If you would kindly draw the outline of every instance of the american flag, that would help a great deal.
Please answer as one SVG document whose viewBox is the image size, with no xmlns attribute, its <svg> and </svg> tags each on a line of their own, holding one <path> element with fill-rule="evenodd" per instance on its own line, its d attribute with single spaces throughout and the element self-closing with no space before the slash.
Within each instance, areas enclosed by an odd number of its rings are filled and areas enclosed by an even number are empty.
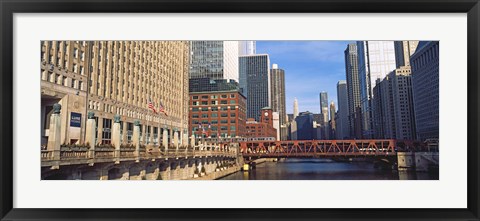
<svg viewBox="0 0 480 221">
<path fill-rule="evenodd" d="M 153 103 L 152 102 L 150 97 L 148 100 L 148 108 L 153 110 L 153 111 L 156 115 L 157 112 L 154 107 Z"/>
<path fill-rule="evenodd" d="M 163 113 L 167 116 L 168 116 L 166 111 L 162 102 L 160 102 L 160 104 L 159 111 Z"/>
</svg>

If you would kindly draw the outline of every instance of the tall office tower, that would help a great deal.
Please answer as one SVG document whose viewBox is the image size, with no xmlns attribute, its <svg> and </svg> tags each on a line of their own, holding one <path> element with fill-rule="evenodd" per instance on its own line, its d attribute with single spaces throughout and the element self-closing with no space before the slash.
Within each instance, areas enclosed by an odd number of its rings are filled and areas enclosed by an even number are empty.
<svg viewBox="0 0 480 221">
<path fill-rule="evenodd" d="M 427 42 L 421 41 L 418 45 L 416 52 L 411 56 L 412 78 L 412 85 L 416 126 L 417 139 L 424 141 L 427 139 L 439 139 L 439 41 L 433 41 Z"/>
<path fill-rule="evenodd" d="M 348 115 L 349 131 L 350 133 L 348 137 L 351 138 L 362 138 L 361 127 L 360 97 L 359 79 L 358 70 L 358 61 L 357 44 L 353 43 L 349 43 L 344 53 L 345 55 L 345 62 L 346 78 L 347 86 L 348 108 Z"/>
<path fill-rule="evenodd" d="M 373 92 L 372 106 L 374 119 L 375 137 L 379 139 L 395 139 L 396 135 L 395 119 L 394 114 L 394 110 L 393 85 L 392 75 L 387 75 L 383 80 L 377 79 L 376 85 Z"/>
<path fill-rule="evenodd" d="M 399 68 L 402 66 L 410 66 L 410 57 L 415 51 L 418 45 L 419 41 L 394 41 L 395 51 L 396 67 Z"/>
<path fill-rule="evenodd" d="M 294 121 L 297 116 L 299 115 L 298 102 L 297 98 L 295 96 L 294 101 L 293 112 L 294 110 L 293 116 L 291 120 L 292 121 Z"/>
<path fill-rule="evenodd" d="M 392 84 L 394 103 L 393 101 L 394 107 L 395 120 L 396 132 L 396 139 L 405 140 L 413 140 L 416 138 L 415 125 L 414 107 L 413 100 L 413 95 L 411 79 L 411 66 L 405 66 L 396 69 L 391 73 L 393 81 Z"/>
<path fill-rule="evenodd" d="M 239 56 L 247 55 L 251 55 L 256 54 L 256 41 L 239 41 Z"/>
<path fill-rule="evenodd" d="M 322 114 L 323 118 L 323 123 L 328 122 L 329 118 L 328 111 L 328 96 L 327 92 L 323 91 L 324 92 L 320 92 L 319 98 L 320 96 L 320 113 Z"/>
<path fill-rule="evenodd" d="M 189 75 L 190 79 L 195 78 L 209 78 L 213 80 L 218 79 L 232 79 L 239 83 L 238 55 L 239 56 L 238 48 L 239 50 L 238 41 L 191 41 L 190 46 L 190 71 Z"/>
<path fill-rule="evenodd" d="M 323 130 L 323 135 L 322 139 L 329 139 L 329 134 L 330 136 L 328 121 L 329 123 L 329 116 L 328 111 L 329 113 L 328 100 L 328 96 L 327 92 L 324 91 L 319 94 L 320 100 L 320 115 L 321 113 L 323 118 L 321 122 L 318 122 L 323 126 L 321 126 Z"/>
<path fill-rule="evenodd" d="M 271 90 L 269 69 L 270 65 L 269 60 L 269 56 L 266 54 L 260 54 L 256 55 L 239 56 L 240 87 L 242 91 L 247 98 L 247 118 L 253 118 L 257 121 L 260 121 L 260 116 L 259 115 L 262 108 L 271 106 Z"/>
<path fill-rule="evenodd" d="M 314 135 L 313 124 L 313 114 L 307 111 L 308 112 L 301 112 L 297 118 L 295 119 L 296 125 L 297 131 L 296 129 L 297 140 L 312 140 L 315 134 Z"/>
<path fill-rule="evenodd" d="M 347 90 L 347 84 L 345 80 L 340 80 L 337 84 L 337 89 L 338 109 L 336 123 L 336 132 L 337 130 L 336 137 L 338 139 L 345 139 L 349 137 L 350 135 L 350 130 L 348 118 L 349 114 Z"/>
<path fill-rule="evenodd" d="M 331 118 L 329 123 L 330 131 L 330 139 L 335 139 L 336 135 L 336 127 L 335 116 L 336 110 L 335 106 L 334 101 L 331 101 L 330 106 L 330 118 Z"/>
<path fill-rule="evenodd" d="M 278 68 L 278 64 L 273 64 L 272 69 L 270 69 L 271 89 L 271 96 L 272 100 L 271 102 L 272 106 L 271 106 L 274 112 L 278 112 L 279 116 L 279 120 L 280 128 L 278 132 L 280 135 L 280 140 L 287 140 L 286 128 L 287 118 L 286 114 L 285 97 L 285 74 L 284 70 Z"/>
<path fill-rule="evenodd" d="M 373 122 L 373 114 L 372 105 L 373 89 L 376 83 L 376 79 L 382 79 L 389 73 L 396 68 L 395 52 L 394 47 L 394 41 L 357 41 L 358 59 L 358 64 L 360 96 L 362 119 L 362 134 L 363 138 L 374 138 L 375 134 Z"/>
<path fill-rule="evenodd" d="M 49 123 L 55 102 L 61 104 L 61 116 L 62 122 L 61 143 L 72 144 L 80 144 L 85 143 L 87 114 L 96 119 L 96 144 L 112 144 L 112 130 L 116 119 L 115 115 L 120 115 L 121 141 L 122 145 L 132 143 L 132 136 L 135 122 L 140 121 L 141 134 L 140 141 L 142 145 L 158 145 L 163 142 L 162 137 L 158 135 L 167 132 L 169 144 L 175 136 L 183 141 L 187 141 L 184 137 L 188 132 L 188 73 L 189 67 L 188 42 L 184 41 L 41 41 L 41 102 L 42 144 L 48 140 Z M 149 107 L 149 100 L 155 109 L 159 111 L 161 103 L 168 114 L 156 114 Z M 158 68 L 158 64 L 162 64 L 162 68 Z"/>
<path fill-rule="evenodd" d="M 376 127 L 377 138 L 408 140 L 415 140 L 415 122 L 413 100 L 411 81 L 411 70 L 410 66 L 404 66 L 394 70 L 381 81 L 378 78 L 374 91 L 373 104 L 374 108 L 374 124 Z"/>
</svg>

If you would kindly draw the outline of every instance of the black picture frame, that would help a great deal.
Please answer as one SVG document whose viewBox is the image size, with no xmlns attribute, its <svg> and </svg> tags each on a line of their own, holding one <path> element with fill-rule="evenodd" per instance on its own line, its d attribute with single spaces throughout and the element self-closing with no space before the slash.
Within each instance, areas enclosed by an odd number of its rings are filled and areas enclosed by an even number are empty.
<svg viewBox="0 0 480 221">
<path fill-rule="evenodd" d="M 479 0 L 361 0 L 305 0 L 301 1 L 289 0 L 231 0 L 227 1 L 215 0 L 111 0 L 85 1 L 75 0 L 0 0 L 1 18 L 0 65 L 1 69 L 0 82 L 0 106 L 2 106 L 0 139 L 2 143 L 0 150 L 0 184 L 1 188 L 0 203 L 0 214 L 1 220 L 136 220 L 224 220 L 390 220 L 479 220 L 479 184 L 479 138 L 478 134 L 479 120 L 479 72 L 480 7 Z M 468 166 L 468 209 L 253 209 L 123 209 L 21 209 L 13 208 L 13 146 L 13 117 L 14 113 L 13 104 L 13 13 L 84 13 L 82 12 L 97 13 L 170 13 L 174 12 L 187 13 L 243 13 L 247 12 L 260 13 L 408 13 L 467 13 L 468 27 Z"/>
</svg>

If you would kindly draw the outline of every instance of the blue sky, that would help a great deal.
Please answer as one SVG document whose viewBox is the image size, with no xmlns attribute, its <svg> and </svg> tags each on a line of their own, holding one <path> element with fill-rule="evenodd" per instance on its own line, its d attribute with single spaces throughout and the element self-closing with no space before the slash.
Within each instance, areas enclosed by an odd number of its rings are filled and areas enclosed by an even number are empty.
<svg viewBox="0 0 480 221">
<path fill-rule="evenodd" d="M 333 100 L 337 108 L 337 100 L 336 85 L 339 80 L 345 80 L 344 50 L 345 50 L 349 41 L 256 41 L 256 50 L 257 54 L 269 54 L 271 64 L 278 64 L 279 68 L 285 70 L 286 86 L 286 105 L 287 113 L 293 113 L 293 101 L 295 97 L 298 99 L 299 107 L 299 111 L 309 111 L 315 113 L 319 113 L 319 93 L 326 90 L 328 94 L 329 103 Z"/>
</svg>

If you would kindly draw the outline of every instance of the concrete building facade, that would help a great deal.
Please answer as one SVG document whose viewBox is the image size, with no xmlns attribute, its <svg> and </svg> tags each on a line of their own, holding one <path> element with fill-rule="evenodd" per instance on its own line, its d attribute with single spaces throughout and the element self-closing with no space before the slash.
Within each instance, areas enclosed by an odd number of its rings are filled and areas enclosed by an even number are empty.
<svg viewBox="0 0 480 221">
<path fill-rule="evenodd" d="M 288 134 L 287 136 L 286 123 L 287 125 L 286 105 L 285 76 L 285 72 L 283 69 L 279 69 L 277 64 L 273 64 L 271 71 L 270 69 L 271 89 L 271 101 L 272 107 L 271 105 L 273 111 L 278 113 L 279 117 L 279 123 L 280 127 L 278 133 L 279 131 L 280 140 L 287 140 Z"/>
<path fill-rule="evenodd" d="M 410 66 L 410 56 L 413 55 L 418 45 L 419 41 L 395 41 L 394 43 L 395 51 L 396 67 L 399 68 L 403 66 Z"/>
<path fill-rule="evenodd" d="M 87 119 L 87 113 L 91 112 L 95 120 L 94 145 L 111 144 L 114 116 L 118 114 L 120 123 L 120 144 L 130 144 L 132 140 L 134 121 L 138 120 L 140 125 L 140 144 L 145 145 L 159 145 L 163 139 L 159 134 L 167 133 L 168 145 L 176 138 L 185 141 L 184 137 L 187 133 L 188 125 L 188 91 L 189 43 L 184 41 L 41 41 L 41 47 L 41 129 L 42 145 L 48 140 L 50 120 L 55 103 L 61 104 L 61 144 L 84 144 L 86 139 L 85 131 Z M 149 100 L 158 111 L 161 103 L 168 115 L 153 112 L 148 106 Z"/>
<path fill-rule="evenodd" d="M 412 69 L 412 82 L 413 98 L 416 128 L 417 139 L 423 141 L 427 139 L 439 139 L 439 41 L 433 41 L 427 42 L 421 41 L 418 45 L 415 53 L 411 57 L 410 61 Z"/>
</svg>

